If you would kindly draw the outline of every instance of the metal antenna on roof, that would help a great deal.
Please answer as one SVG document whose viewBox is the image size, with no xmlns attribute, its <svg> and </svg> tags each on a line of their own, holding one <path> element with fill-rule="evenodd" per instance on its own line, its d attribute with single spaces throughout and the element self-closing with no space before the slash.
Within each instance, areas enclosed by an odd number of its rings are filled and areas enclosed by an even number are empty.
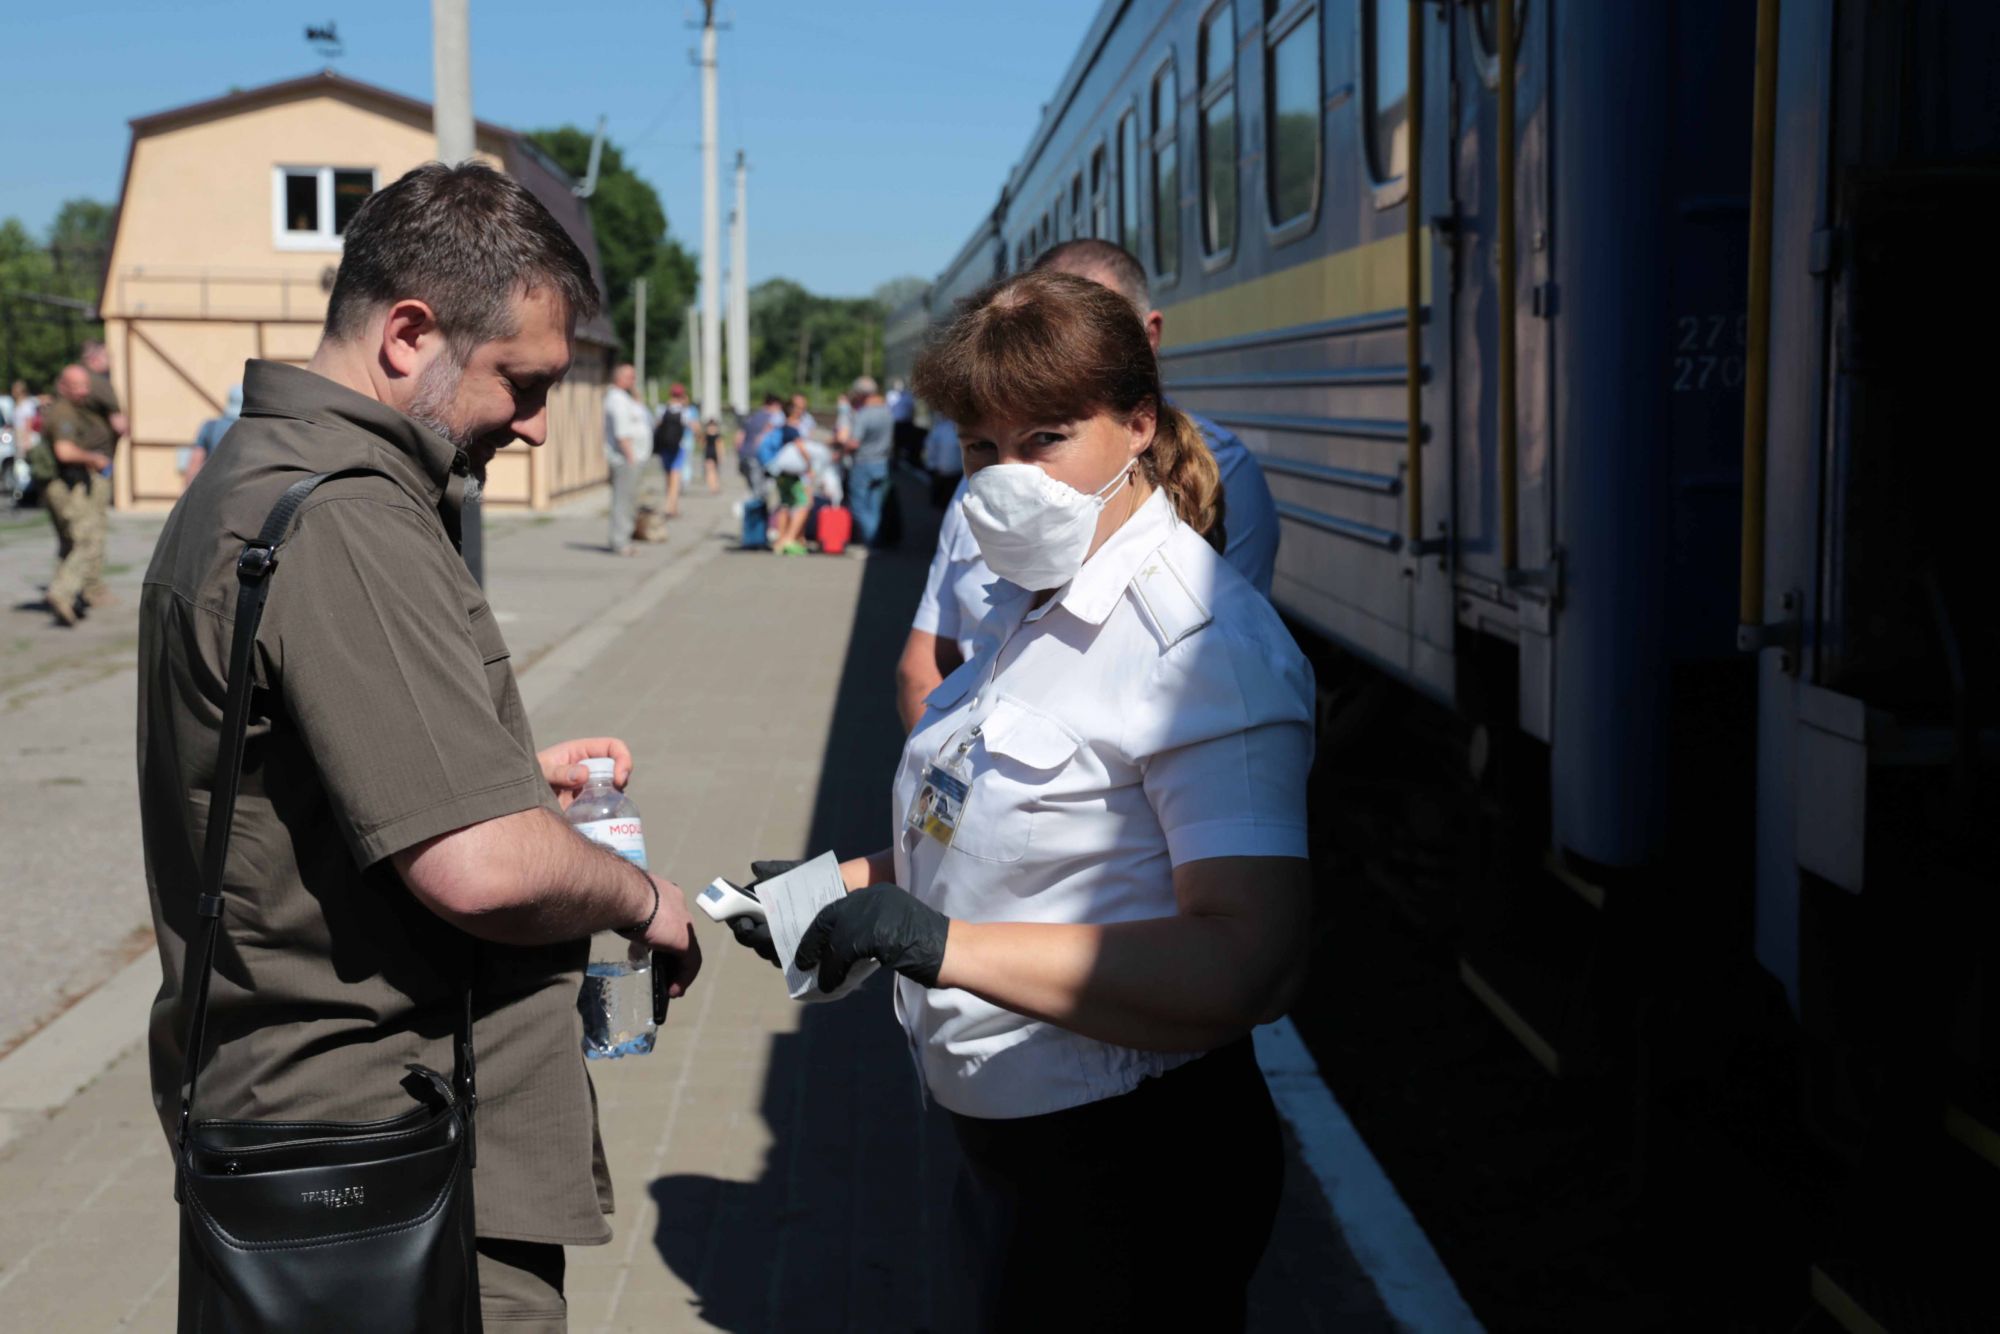
<svg viewBox="0 0 2000 1334">
<path fill-rule="evenodd" d="M 596 189 L 605 136 L 607 116 L 600 114 L 590 152 L 585 179 L 578 185 L 573 187 L 573 193 L 580 199 L 589 199 Z"/>
<path fill-rule="evenodd" d="M 329 61 L 344 55 L 344 47 L 338 35 L 335 22 L 330 20 L 323 25 L 308 24 L 305 29 L 305 38 L 316 54 Z"/>
</svg>

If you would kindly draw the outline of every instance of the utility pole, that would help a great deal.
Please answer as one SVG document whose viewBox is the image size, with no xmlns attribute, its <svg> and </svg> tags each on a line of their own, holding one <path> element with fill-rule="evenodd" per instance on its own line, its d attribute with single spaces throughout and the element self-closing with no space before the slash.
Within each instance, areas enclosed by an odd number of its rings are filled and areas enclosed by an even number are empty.
<svg viewBox="0 0 2000 1334">
<path fill-rule="evenodd" d="M 704 0 L 701 65 L 702 99 L 703 237 L 701 260 L 701 403 L 704 416 L 721 417 L 721 322 L 719 186 L 717 152 L 717 36 L 713 0 Z"/>
<path fill-rule="evenodd" d="M 468 0 L 432 0 L 434 53 L 434 125 L 438 160 L 455 166 L 473 158 L 476 148 L 470 76 Z M 467 498 L 460 515 L 462 556 L 475 581 L 483 585 L 483 519 L 477 495 Z"/>
<path fill-rule="evenodd" d="M 750 392 L 747 255 L 747 166 L 744 153 L 739 149 L 736 155 L 735 182 L 735 209 L 731 219 L 731 278 L 728 308 L 729 328 L 729 376 L 731 406 L 740 417 L 748 412 Z"/>
<path fill-rule="evenodd" d="M 455 165 L 473 157 L 476 150 L 470 78 L 468 0 L 433 0 L 434 58 L 434 127 L 439 161 Z"/>
<path fill-rule="evenodd" d="M 691 303 L 686 307 L 685 314 L 688 355 L 688 372 L 687 383 L 691 388 L 691 392 L 698 393 L 702 382 L 701 369 L 701 356 L 698 303 Z M 704 403 L 702 410 L 705 416 L 709 410 Z"/>
<path fill-rule="evenodd" d="M 635 295 L 634 360 L 636 381 L 642 393 L 645 393 L 646 359 L 646 313 L 647 279 L 642 275 L 635 279 Z"/>
</svg>

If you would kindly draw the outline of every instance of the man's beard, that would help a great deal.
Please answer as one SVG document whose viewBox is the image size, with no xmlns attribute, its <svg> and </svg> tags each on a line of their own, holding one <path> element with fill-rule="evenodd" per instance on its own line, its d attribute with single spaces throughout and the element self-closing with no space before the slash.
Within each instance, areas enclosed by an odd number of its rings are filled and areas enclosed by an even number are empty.
<svg viewBox="0 0 2000 1334">
<path fill-rule="evenodd" d="M 475 501 L 480 497 L 490 456 L 507 440 L 494 438 L 498 433 L 479 434 L 471 429 L 455 426 L 449 415 L 463 376 L 463 366 L 447 355 L 433 360 L 420 374 L 406 414 L 443 437 L 458 449 L 467 460 L 469 475 L 466 488 L 466 500 Z"/>
</svg>

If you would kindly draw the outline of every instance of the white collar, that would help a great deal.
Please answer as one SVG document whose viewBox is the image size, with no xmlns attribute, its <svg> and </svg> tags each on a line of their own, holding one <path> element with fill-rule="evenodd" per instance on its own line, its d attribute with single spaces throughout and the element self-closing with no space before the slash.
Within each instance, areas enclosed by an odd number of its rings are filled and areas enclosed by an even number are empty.
<svg viewBox="0 0 2000 1334">
<path fill-rule="evenodd" d="M 1044 604 L 1030 612 L 1026 620 L 1037 620 L 1059 605 L 1086 623 L 1101 626 L 1124 594 L 1146 558 L 1155 552 L 1179 523 L 1163 489 L 1156 487 L 1153 494 L 1088 558 L 1077 574 Z"/>
</svg>

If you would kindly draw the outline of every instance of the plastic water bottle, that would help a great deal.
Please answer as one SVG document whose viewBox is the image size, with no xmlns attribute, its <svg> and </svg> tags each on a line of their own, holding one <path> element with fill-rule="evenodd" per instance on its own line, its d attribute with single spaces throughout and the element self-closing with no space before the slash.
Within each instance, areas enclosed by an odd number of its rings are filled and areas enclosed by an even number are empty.
<svg viewBox="0 0 2000 1334">
<path fill-rule="evenodd" d="M 592 938 L 590 955 L 578 1003 L 582 1017 L 584 1053 L 588 1059 L 610 1059 L 652 1052 L 656 1036 L 651 950 L 643 941 L 632 942 L 612 931 L 602 931 Z M 614 761 L 608 758 L 587 759 L 588 781 L 566 812 L 567 820 L 581 833 L 642 868 L 647 866 L 641 819 L 633 803 L 613 785 Z"/>
</svg>

